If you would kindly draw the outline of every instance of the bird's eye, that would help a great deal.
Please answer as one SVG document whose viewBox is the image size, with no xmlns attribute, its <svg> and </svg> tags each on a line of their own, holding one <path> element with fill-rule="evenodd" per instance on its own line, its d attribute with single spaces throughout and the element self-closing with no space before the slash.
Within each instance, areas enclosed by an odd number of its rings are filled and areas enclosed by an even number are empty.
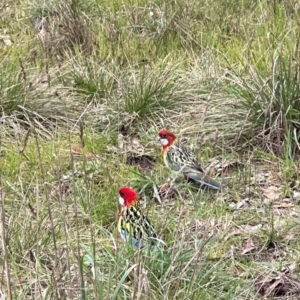
<svg viewBox="0 0 300 300">
<path fill-rule="evenodd" d="M 119 192 L 119 195 L 123 198 L 124 197 L 124 193 L 123 192 Z"/>
<path fill-rule="evenodd" d="M 166 138 L 166 134 L 163 134 L 162 137 L 163 138 L 165 139 Z"/>
</svg>

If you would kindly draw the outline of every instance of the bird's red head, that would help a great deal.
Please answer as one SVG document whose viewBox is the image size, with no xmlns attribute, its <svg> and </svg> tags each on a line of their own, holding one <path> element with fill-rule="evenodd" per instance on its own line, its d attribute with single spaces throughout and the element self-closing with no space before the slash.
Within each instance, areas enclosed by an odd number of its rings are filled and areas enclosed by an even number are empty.
<svg viewBox="0 0 300 300">
<path fill-rule="evenodd" d="M 123 206 L 129 206 L 133 204 L 138 198 L 138 194 L 132 188 L 128 187 L 121 187 L 119 191 L 119 203 Z"/>
<path fill-rule="evenodd" d="M 176 136 L 172 133 L 169 131 L 165 129 L 163 129 L 158 132 L 160 142 L 161 142 L 163 150 L 164 150 L 170 146 L 175 142 L 176 138 Z"/>
</svg>

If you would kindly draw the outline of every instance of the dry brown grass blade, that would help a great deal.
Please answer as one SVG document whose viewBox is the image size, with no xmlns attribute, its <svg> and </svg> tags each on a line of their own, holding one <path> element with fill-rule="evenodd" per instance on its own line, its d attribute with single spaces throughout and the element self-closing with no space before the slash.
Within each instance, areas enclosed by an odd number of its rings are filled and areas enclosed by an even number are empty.
<svg viewBox="0 0 300 300">
<path fill-rule="evenodd" d="M 10 273 L 10 268 L 8 260 L 8 254 L 7 252 L 8 248 L 6 231 L 5 212 L 5 193 L 3 190 L 2 183 L 0 186 L 1 206 L 1 221 L 0 225 L 1 225 L 0 229 L 2 244 L 2 248 L 4 264 L 4 270 L 6 278 L 6 286 L 9 299 L 11 300 L 13 299 L 12 294 L 12 285 Z"/>
</svg>

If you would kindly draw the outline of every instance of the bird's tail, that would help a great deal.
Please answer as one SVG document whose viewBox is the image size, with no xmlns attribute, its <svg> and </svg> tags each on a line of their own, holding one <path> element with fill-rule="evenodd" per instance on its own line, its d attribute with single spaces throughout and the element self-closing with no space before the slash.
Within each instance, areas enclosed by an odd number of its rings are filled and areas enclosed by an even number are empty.
<svg viewBox="0 0 300 300">
<path fill-rule="evenodd" d="M 202 172 L 195 170 L 191 168 L 186 168 L 183 170 L 183 174 L 188 178 L 191 179 L 196 182 L 204 186 L 207 186 L 213 189 L 221 191 L 225 191 L 227 189 L 225 185 L 223 185 L 206 174 Z"/>
</svg>

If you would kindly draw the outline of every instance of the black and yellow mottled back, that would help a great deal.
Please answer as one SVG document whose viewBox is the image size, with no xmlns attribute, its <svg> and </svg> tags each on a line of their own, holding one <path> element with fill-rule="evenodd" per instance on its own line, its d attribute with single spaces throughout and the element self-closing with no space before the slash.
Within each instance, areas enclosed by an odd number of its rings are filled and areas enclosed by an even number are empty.
<svg viewBox="0 0 300 300">
<path fill-rule="evenodd" d="M 144 215 L 137 204 L 127 207 L 123 207 L 119 218 L 118 227 L 118 231 L 120 232 L 121 236 L 124 240 L 132 242 L 137 248 L 142 248 L 149 243 L 154 244 L 156 239 L 158 239 L 158 236 L 153 226 L 147 216 Z"/>
<path fill-rule="evenodd" d="M 165 165 L 172 170 L 177 172 L 181 172 L 186 178 L 193 180 L 193 181 L 216 190 L 222 190 L 226 189 L 225 187 L 215 180 L 213 179 L 207 174 L 205 172 L 198 162 L 193 154 L 185 147 L 181 143 L 176 142 L 171 145 L 165 149 L 163 153 L 164 157 Z"/>
<path fill-rule="evenodd" d="M 178 171 L 184 167 L 190 167 L 201 172 L 204 172 L 202 168 L 192 153 L 185 147 L 182 144 L 178 143 L 174 143 L 174 144 L 170 146 L 166 152 L 166 156 L 167 164 L 168 162 L 170 168 L 175 171 Z"/>
</svg>

